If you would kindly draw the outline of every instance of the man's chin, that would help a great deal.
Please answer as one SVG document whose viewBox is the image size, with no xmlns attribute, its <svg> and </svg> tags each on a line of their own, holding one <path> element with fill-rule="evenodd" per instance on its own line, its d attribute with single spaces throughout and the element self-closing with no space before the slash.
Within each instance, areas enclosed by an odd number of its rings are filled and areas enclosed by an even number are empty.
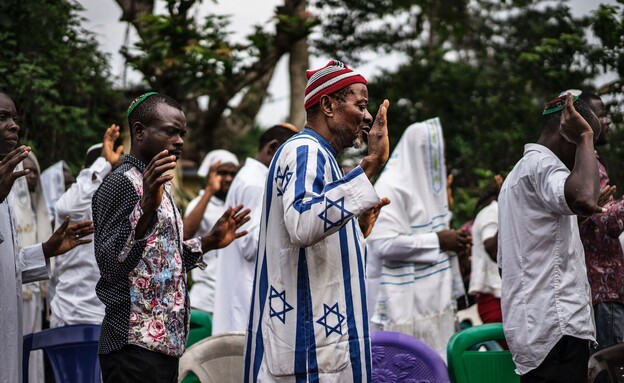
<svg viewBox="0 0 624 383">
<path fill-rule="evenodd" d="M 357 138 L 353 141 L 352 147 L 357 150 L 361 150 L 365 148 L 365 143 L 361 133 L 359 133 Z"/>
</svg>

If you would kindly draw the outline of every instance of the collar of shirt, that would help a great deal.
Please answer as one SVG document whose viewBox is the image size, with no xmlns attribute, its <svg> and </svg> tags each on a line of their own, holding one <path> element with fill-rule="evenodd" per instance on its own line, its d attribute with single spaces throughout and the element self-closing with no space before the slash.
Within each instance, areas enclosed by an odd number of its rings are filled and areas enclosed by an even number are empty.
<svg viewBox="0 0 624 383">
<path fill-rule="evenodd" d="M 146 166 L 140 159 L 129 154 L 128 155 L 124 155 L 124 163 L 128 163 L 136 167 L 142 174 L 145 170 Z"/>
</svg>

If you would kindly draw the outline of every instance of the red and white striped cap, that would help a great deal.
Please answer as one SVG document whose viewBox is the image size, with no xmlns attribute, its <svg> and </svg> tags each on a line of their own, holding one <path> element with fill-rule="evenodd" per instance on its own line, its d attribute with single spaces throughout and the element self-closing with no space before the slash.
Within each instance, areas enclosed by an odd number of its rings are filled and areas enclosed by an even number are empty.
<svg viewBox="0 0 624 383">
<path fill-rule="evenodd" d="M 343 63 L 337 60 L 331 60 L 327 65 L 319 69 L 313 70 L 308 70 L 306 73 L 308 80 L 305 90 L 304 106 L 306 110 L 318 103 L 322 95 L 331 94 L 352 84 L 358 83 L 367 84 L 366 79 L 361 75 L 351 70 Z"/>
</svg>

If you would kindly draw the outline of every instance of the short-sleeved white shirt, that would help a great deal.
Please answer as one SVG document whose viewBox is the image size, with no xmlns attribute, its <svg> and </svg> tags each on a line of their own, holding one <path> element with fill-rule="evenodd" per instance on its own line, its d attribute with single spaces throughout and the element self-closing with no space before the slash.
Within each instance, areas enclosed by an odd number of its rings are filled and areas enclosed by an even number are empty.
<svg viewBox="0 0 624 383">
<path fill-rule="evenodd" d="M 590 287 L 587 278 L 583 249 L 579 234 L 577 218 L 567 204 L 564 193 L 564 185 L 571 171 L 547 148 L 538 144 L 527 144 L 525 148 L 524 155 L 505 180 L 499 196 L 499 233 L 498 264 L 502 269 L 502 283 L 501 300 L 504 330 L 518 373 L 523 375 L 539 366 L 556 343 L 565 335 L 595 341 L 595 327 L 592 313 Z"/>
<path fill-rule="evenodd" d="M 484 241 L 497 235 L 498 229 L 498 202 L 494 200 L 477 214 L 472 227 L 472 233 L 473 243 L 471 261 L 471 274 L 469 288 L 469 294 L 491 294 L 500 298 L 501 286 L 501 280 L 498 269 L 497 263 L 491 259 L 485 248 Z"/>
</svg>

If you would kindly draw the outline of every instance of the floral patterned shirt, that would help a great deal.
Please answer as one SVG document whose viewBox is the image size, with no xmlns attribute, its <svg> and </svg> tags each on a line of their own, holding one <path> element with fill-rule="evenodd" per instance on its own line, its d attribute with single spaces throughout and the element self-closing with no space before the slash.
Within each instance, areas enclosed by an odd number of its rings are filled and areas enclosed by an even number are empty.
<svg viewBox="0 0 624 383">
<path fill-rule="evenodd" d="M 587 270 L 592 293 L 592 304 L 594 305 L 609 301 L 624 302 L 624 255 L 619 236 L 624 230 L 624 197 L 618 200 L 611 199 L 606 205 L 607 212 L 593 215 L 580 228 L 581 239 L 584 247 Z M 601 189 L 609 184 L 609 177 L 603 164 L 598 157 Z"/>
<path fill-rule="evenodd" d="M 126 155 L 123 164 L 105 179 L 93 198 L 92 206 L 95 229 L 95 255 L 100 271 L 100 279 L 96 287 L 96 293 L 106 308 L 100 339 L 99 354 L 105 354 L 120 349 L 128 343 L 171 356 L 180 357 L 185 349 L 190 316 L 186 279 L 186 272 L 197 266 L 203 267 L 201 243 L 199 237 L 184 242 L 182 238 L 182 220 L 171 195 L 171 183 L 165 184 L 162 203 L 157 210 L 157 214 L 144 238 L 135 239 L 135 228 L 143 213 L 139 203 L 143 192 L 143 172 L 146 165 L 133 156 Z"/>
</svg>

